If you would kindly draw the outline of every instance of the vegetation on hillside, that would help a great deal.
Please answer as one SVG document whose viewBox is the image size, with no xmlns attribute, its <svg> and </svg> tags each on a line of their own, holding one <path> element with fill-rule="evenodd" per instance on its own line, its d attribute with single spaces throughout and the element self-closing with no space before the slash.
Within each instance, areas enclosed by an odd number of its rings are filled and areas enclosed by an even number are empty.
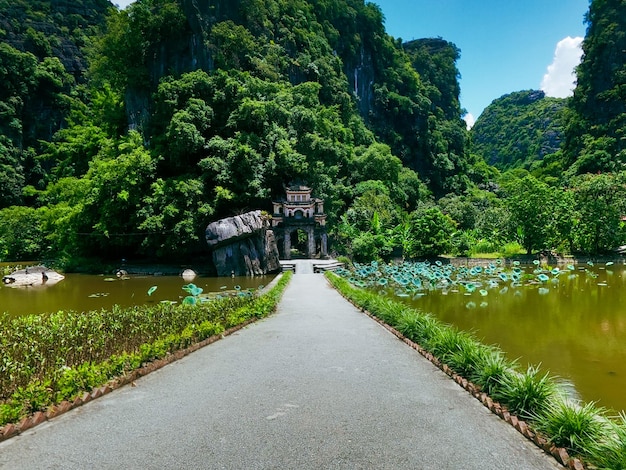
<svg viewBox="0 0 626 470">
<path fill-rule="evenodd" d="M 590 7 L 588 34 L 575 97 L 570 101 L 543 97 L 540 92 L 517 92 L 497 100 L 479 119 L 470 137 L 461 118 L 457 62 L 462 51 L 440 37 L 404 42 L 385 33 L 383 14 L 376 5 L 359 0 L 245 0 L 198 3 L 185 0 L 139 0 L 120 12 L 107 1 L 41 2 L 0 2 L 2 32 L 8 40 L 0 44 L 1 71 L 7 85 L 0 94 L 0 260 L 49 257 L 69 261 L 85 255 L 111 258 L 145 256 L 178 259 L 206 252 L 202 231 L 209 221 L 250 209 L 270 209 L 272 197 L 280 197 L 289 181 L 305 181 L 325 202 L 333 252 L 362 260 L 381 258 L 550 250 L 595 254 L 626 244 L 623 222 L 624 175 L 620 172 L 621 56 L 606 52 L 620 49 L 624 29 L 617 2 L 595 0 Z M 74 61 L 58 52 L 57 44 L 74 44 Z M 38 31 L 54 31 L 44 42 Z"/>
<path fill-rule="evenodd" d="M 626 61 L 623 54 L 626 49 L 626 3 L 620 0 L 595 0 L 590 3 L 590 8 L 586 18 L 588 26 L 587 34 L 583 44 L 583 59 L 577 70 L 577 84 L 572 101 L 572 116 L 568 124 L 567 136 L 564 148 L 564 166 L 576 174 L 589 173 L 622 171 L 626 162 L 626 138 L 624 134 L 626 127 Z"/>
<path fill-rule="evenodd" d="M 512 168 L 534 169 L 547 155 L 552 155 L 559 151 L 564 136 L 567 99 L 546 97 L 543 91 L 527 90 L 505 95 L 495 100 L 484 110 L 471 130 L 472 150 L 490 164 L 503 171 Z"/>
</svg>

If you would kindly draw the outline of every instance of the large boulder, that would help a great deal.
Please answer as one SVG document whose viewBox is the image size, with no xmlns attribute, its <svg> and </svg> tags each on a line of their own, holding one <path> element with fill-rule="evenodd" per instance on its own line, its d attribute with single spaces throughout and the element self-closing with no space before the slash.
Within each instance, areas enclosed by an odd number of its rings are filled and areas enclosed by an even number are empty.
<svg viewBox="0 0 626 470">
<path fill-rule="evenodd" d="M 52 285 L 64 279 L 64 276 L 44 266 L 37 266 L 15 271 L 9 275 L 4 276 L 2 279 L 3 284 L 13 287 L 28 287 L 33 286 Z"/>
<path fill-rule="evenodd" d="M 206 242 L 212 250 L 213 260 L 218 276 L 254 276 L 277 272 L 281 270 L 278 251 L 274 234 L 269 228 L 268 220 L 258 210 L 216 221 L 208 225 L 206 231 Z"/>
</svg>

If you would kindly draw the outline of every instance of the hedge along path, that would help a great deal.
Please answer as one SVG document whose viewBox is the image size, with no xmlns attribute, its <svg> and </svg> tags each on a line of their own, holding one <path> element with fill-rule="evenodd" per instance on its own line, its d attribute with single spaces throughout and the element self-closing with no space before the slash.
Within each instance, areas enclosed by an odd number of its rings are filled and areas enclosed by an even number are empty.
<svg viewBox="0 0 626 470">
<path fill-rule="evenodd" d="M 81 406 L 110 392 L 126 385 L 134 385 L 135 380 L 176 361 L 243 328 L 252 323 L 274 312 L 287 285 L 292 276 L 292 272 L 287 272 L 278 275 L 249 305 L 245 305 L 224 314 L 229 314 L 228 319 L 230 323 L 237 323 L 227 328 L 218 328 L 216 333 L 189 345 L 191 337 L 186 337 L 187 327 L 175 338 L 170 335 L 166 338 L 151 344 L 143 344 L 140 349 L 154 356 L 156 349 L 158 357 L 153 357 L 148 361 L 143 361 L 131 370 L 123 370 L 121 374 L 113 377 L 87 391 L 83 390 L 57 403 L 52 404 L 23 416 L 16 422 L 11 422 L 0 426 L 0 442 L 4 441 L 55 417 Z M 0 406 L 8 407 L 6 399 L 4 403 L 0 402 Z M 133 363 L 132 359 L 127 359 L 124 364 Z M 177 348 L 176 344 L 183 344 L 186 346 Z M 153 348 L 155 343 L 160 344 L 157 348 Z M 0 412 L 5 411 L 0 408 Z"/>
<path fill-rule="evenodd" d="M 374 304 L 364 300 L 363 294 L 368 294 L 362 289 L 353 287 L 348 281 L 331 272 L 327 272 L 326 277 L 330 283 L 334 287 L 350 302 L 361 311 L 378 323 L 395 336 L 420 354 L 437 367 L 478 400 L 493 413 L 515 428 L 521 434 L 545 452 L 555 458 L 558 463 L 570 469 L 577 470 L 583 470 L 587 468 L 580 459 L 570 456 L 567 449 L 556 446 L 550 442 L 549 438 L 533 431 L 527 422 L 510 412 L 506 406 L 495 401 L 477 385 L 458 374 L 449 366 L 420 345 L 404 335 L 385 321 L 385 314 L 376 310 Z M 407 311 L 407 306 L 394 301 L 385 300 L 386 306 L 395 307 L 403 311 Z M 372 308 L 370 312 L 367 307 Z"/>
</svg>

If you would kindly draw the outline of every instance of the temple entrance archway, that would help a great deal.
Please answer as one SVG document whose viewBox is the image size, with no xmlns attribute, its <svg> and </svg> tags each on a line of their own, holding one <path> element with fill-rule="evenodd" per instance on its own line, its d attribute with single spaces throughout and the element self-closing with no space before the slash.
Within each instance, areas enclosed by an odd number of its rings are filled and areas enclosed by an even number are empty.
<svg viewBox="0 0 626 470">
<path fill-rule="evenodd" d="M 282 259 L 305 258 L 327 258 L 327 237 L 325 225 L 326 215 L 323 211 L 323 200 L 311 197 L 311 189 L 301 185 L 291 185 L 286 192 L 286 198 L 279 201 L 273 201 L 274 209 L 272 217 L 272 228 L 280 245 L 279 251 Z"/>
</svg>

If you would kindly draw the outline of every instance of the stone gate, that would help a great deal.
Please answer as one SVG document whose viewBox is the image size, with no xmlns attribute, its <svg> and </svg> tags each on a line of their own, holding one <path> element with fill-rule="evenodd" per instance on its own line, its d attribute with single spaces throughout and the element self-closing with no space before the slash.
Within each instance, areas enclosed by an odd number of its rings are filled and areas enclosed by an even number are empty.
<svg viewBox="0 0 626 470">
<path fill-rule="evenodd" d="M 292 235 L 300 230 L 306 234 L 307 239 L 305 255 L 309 258 L 326 258 L 328 255 L 326 225 L 325 227 L 326 217 L 323 206 L 324 201 L 311 196 L 312 191 L 309 187 L 302 185 L 290 185 L 286 190 L 286 197 L 273 203 L 272 227 L 281 253 L 281 259 L 291 259 L 292 241 Z"/>
</svg>

